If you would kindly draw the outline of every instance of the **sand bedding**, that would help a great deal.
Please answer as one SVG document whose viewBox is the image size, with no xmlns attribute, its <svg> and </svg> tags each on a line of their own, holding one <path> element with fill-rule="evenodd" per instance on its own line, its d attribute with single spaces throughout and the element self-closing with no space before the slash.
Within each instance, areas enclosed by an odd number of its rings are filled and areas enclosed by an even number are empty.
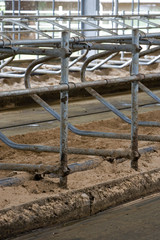
<svg viewBox="0 0 160 240">
<path fill-rule="evenodd" d="M 32 175 L 21 172 L 21 173 L 10 171 L 0 171 L 0 178 L 15 177 L 17 176 L 24 177 L 28 180 L 17 186 L 6 187 L 2 186 L 0 188 L 0 209 L 16 206 L 24 203 L 45 197 L 86 187 L 116 179 L 134 174 L 136 174 L 134 170 L 130 168 L 130 160 L 128 160 L 118 164 L 116 160 L 111 163 L 107 161 L 107 158 L 94 156 L 72 155 L 68 155 L 68 163 L 80 162 L 92 159 L 97 159 L 101 160 L 101 164 L 94 169 L 82 172 L 75 173 L 68 176 L 68 189 L 64 190 L 59 187 L 59 179 L 53 178 L 46 176 L 39 181 L 32 180 Z M 51 165 L 55 166 L 59 165 L 59 154 L 49 153 L 35 153 L 27 151 L 20 151 L 12 149 L 0 142 L 0 163 L 19 163 L 42 164 Z M 69 147 L 100 149 L 130 149 L 130 141 L 124 140 L 117 140 L 96 138 L 82 137 L 69 132 L 69 138 L 68 143 Z M 46 145 L 55 146 L 59 146 L 59 139 L 60 131 L 58 127 L 54 129 L 20 135 L 9 138 L 17 143 Z M 80 129 L 108 132 L 126 133 L 130 133 L 130 126 L 118 118 L 115 118 L 110 120 L 104 120 L 76 126 Z M 86 80 L 100 80 L 108 78 L 129 76 L 129 67 L 122 69 L 102 69 L 86 73 Z M 159 167 L 159 150 L 155 152 L 143 154 L 139 160 L 139 172 L 148 171 Z M 49 86 L 59 84 L 60 80 L 60 75 L 44 75 L 40 76 L 32 76 L 31 81 L 32 87 Z M 0 85 L 3 91 L 7 90 L 24 89 L 24 80 L 20 78 L 14 79 L 5 79 L 1 78 Z M 158 121 L 160 114 L 159 110 L 139 115 L 139 120 L 143 120 Z M 144 127 L 139 127 L 139 134 L 156 135 L 160 135 L 160 128 Z M 153 65 L 140 67 L 140 72 L 150 73 L 154 73 L 158 72 L 159 62 Z M 74 72 L 70 74 L 69 81 L 74 82 L 80 82 L 80 72 Z M 160 143 L 146 142 L 139 142 L 139 147 L 155 146 L 158 149 L 160 147 Z"/>
<path fill-rule="evenodd" d="M 116 159 L 111 164 L 106 157 L 75 155 L 68 155 L 68 163 L 80 162 L 92 159 L 97 159 L 101 160 L 101 164 L 94 169 L 81 172 L 74 173 L 68 176 L 68 189 L 64 190 L 59 187 L 59 179 L 55 178 L 49 178 L 47 175 L 42 179 L 38 181 L 32 179 L 32 175 L 21 172 L 21 173 L 10 171 L 0 171 L 0 178 L 20 176 L 24 176 L 27 180 L 19 185 L 7 187 L 1 186 L 0 191 L 1 200 L 0 203 L 0 209 L 18 205 L 41 198 L 71 191 L 76 189 L 80 189 L 123 177 L 132 175 L 136 173 L 133 169 L 130 168 L 130 159 L 118 164 Z M 34 164 L 59 165 L 59 154 L 51 153 L 36 153 L 28 151 L 20 151 L 9 148 L 1 142 L 0 145 L 0 163 L 27 163 Z M 117 140 L 97 138 L 82 137 L 69 132 L 69 138 L 68 143 L 69 147 L 84 148 L 109 149 L 130 149 L 130 141 L 124 140 Z M 59 128 L 54 129 L 10 137 L 11 140 L 17 143 L 30 144 L 35 144 L 55 146 L 59 146 Z M 98 121 L 76 126 L 80 129 L 108 132 L 126 133 L 130 133 L 130 126 L 118 118 L 114 118 L 112 119 Z M 145 172 L 159 167 L 159 156 L 160 152 L 158 149 L 160 147 L 160 143 L 146 142 L 139 142 L 139 147 L 141 148 L 149 146 L 153 146 L 157 148 L 155 152 L 143 154 L 139 160 L 139 168 L 138 172 Z M 157 121 L 160 114 L 160 110 L 142 114 L 139 115 L 139 120 L 144 120 Z M 139 127 L 139 134 L 156 135 L 160 135 L 160 129 L 155 127 Z"/>
</svg>

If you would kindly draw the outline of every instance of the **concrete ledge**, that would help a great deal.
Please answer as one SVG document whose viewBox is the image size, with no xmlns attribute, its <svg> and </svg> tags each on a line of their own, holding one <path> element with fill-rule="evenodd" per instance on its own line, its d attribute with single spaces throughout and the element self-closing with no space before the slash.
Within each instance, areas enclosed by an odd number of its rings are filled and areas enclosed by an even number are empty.
<svg viewBox="0 0 160 240">
<path fill-rule="evenodd" d="M 160 168 L 147 172 L 135 174 L 131 176 L 100 184 L 91 187 L 78 190 L 74 191 L 68 191 L 67 193 L 45 198 L 14 207 L 5 209 L 0 211 L 0 240 L 3 240 L 8 237 L 15 236 L 26 231 L 32 230 L 38 228 L 56 224 L 68 221 L 83 218 L 95 214 L 108 208 L 113 207 L 126 202 L 137 199 L 144 196 L 160 191 Z"/>
</svg>

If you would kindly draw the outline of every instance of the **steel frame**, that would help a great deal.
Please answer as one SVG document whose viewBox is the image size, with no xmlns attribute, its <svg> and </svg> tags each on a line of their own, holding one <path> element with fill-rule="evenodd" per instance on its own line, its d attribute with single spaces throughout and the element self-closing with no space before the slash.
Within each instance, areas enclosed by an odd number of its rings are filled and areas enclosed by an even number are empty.
<svg viewBox="0 0 160 240">
<path fill-rule="evenodd" d="M 141 35 L 139 43 L 147 46 L 152 45 L 159 45 L 159 40 L 158 40 L 160 24 L 155 23 L 155 18 L 159 23 L 160 16 L 152 14 L 148 15 L 142 15 L 111 15 L 102 16 L 98 15 L 92 16 L 44 16 L 27 16 L 23 15 L 5 16 L 1 15 L 1 34 L 0 32 L 1 39 L 0 44 L 1 48 L 4 46 L 17 46 L 21 44 L 25 46 L 30 46 L 31 42 L 26 35 L 34 34 L 35 41 L 33 42 L 34 46 L 41 44 L 49 47 L 54 44 L 58 44 L 61 40 L 56 38 L 62 31 L 66 31 L 70 32 L 70 37 L 73 37 L 73 42 L 75 41 L 98 42 L 103 41 L 111 43 L 111 42 L 118 43 L 131 43 L 131 32 L 135 27 L 139 29 Z M 5 64 L 2 60 L 0 68 L 3 69 L 3 73 L 0 73 L 0 77 L 23 77 L 25 76 L 14 72 L 21 71 L 21 68 L 14 69 L 12 66 L 12 70 L 10 73 L 8 62 Z M 10 49 L 1 49 L 1 53 L 5 51 L 11 52 L 11 56 L 13 53 L 20 54 L 24 54 L 30 57 L 36 54 L 33 49 L 16 49 L 19 47 L 10 47 Z M 120 60 L 114 64 L 106 64 L 103 62 L 99 65 L 104 68 L 122 68 L 131 63 L 125 60 L 124 54 L 121 54 Z M 141 60 L 138 64 L 149 65 L 159 60 L 159 56 L 151 60 L 149 59 Z M 98 37 L 85 37 L 85 31 L 95 31 Z M 91 28 L 82 30 L 78 27 L 83 23 L 90 25 Z M 57 74 L 57 71 L 50 70 L 49 73 L 43 65 L 43 73 Z M 80 71 L 81 68 L 70 66 L 70 71 Z M 116 23 L 116 28 L 112 27 L 112 23 Z M 40 49 L 37 49 L 37 55 L 40 55 Z M 91 47 L 90 46 L 81 46 L 81 50 L 83 48 Z M 51 69 L 58 66 L 50 65 Z M 96 68 L 100 66 L 94 64 Z M 89 68 L 90 71 L 95 69 Z M 78 52 L 81 56 L 81 51 Z M 54 42 L 52 38 L 54 35 Z M 43 28 L 45 23 L 45 29 Z M 27 50 L 28 54 L 25 54 Z M 44 54 L 41 50 L 41 54 Z M 135 22 L 135 24 L 131 23 Z"/>
<path fill-rule="evenodd" d="M 7 68 L 11 70 L 10 72 L 4 72 L 0 73 L 0 77 L 13 77 L 17 76 L 24 77 L 25 90 L 21 90 L 5 92 L 0 92 L 0 98 L 8 96 L 13 96 L 28 95 L 54 117 L 61 122 L 60 133 L 60 149 L 56 147 L 19 144 L 13 142 L 0 132 L 0 138 L 4 143 L 13 148 L 21 150 L 35 151 L 60 152 L 60 168 L 53 169 L 46 166 L 41 166 L 41 170 L 43 169 L 44 173 L 53 173 L 60 178 L 60 186 L 66 188 L 67 186 L 67 176 L 70 172 L 67 162 L 67 154 L 75 154 L 127 157 L 131 158 L 131 167 L 138 170 L 138 160 L 140 156 L 138 148 L 138 141 L 155 141 L 160 142 L 160 136 L 138 135 L 138 126 L 151 126 L 160 127 L 160 122 L 138 122 L 138 89 L 139 87 L 158 102 L 160 102 L 160 99 L 155 95 L 140 82 L 143 80 L 152 79 L 152 77 L 159 78 L 160 74 L 139 75 L 138 69 L 139 63 L 139 57 L 145 56 L 150 53 L 154 53 L 160 49 L 159 33 L 149 33 L 141 34 L 139 25 L 135 30 L 133 26 L 129 26 L 122 22 L 119 22 L 120 19 L 124 20 L 123 16 L 92 16 L 79 17 L 75 16 L 69 17 L 66 16 L 62 18 L 53 16 L 45 19 L 40 16 L 22 16 L 16 16 L 12 18 L 4 16 L 1 17 L 4 29 L 4 23 L 7 22 L 11 23 L 15 30 L 14 35 L 20 33 L 19 29 L 24 28 L 28 31 L 32 31 L 40 37 L 39 39 L 12 39 L 8 36 L 11 32 L 2 31 L 0 43 L 0 59 L 2 62 L 0 68 L 5 71 Z M 78 88 L 84 88 L 93 96 L 122 119 L 131 125 L 131 134 L 124 134 L 89 131 L 83 131 L 76 128 L 68 122 L 68 92 Z M 89 82 L 85 82 L 85 72 L 89 63 L 94 60 L 104 57 L 106 58 L 94 65 L 93 69 L 87 68 L 91 71 L 101 66 L 121 51 L 127 52 L 133 56 L 122 65 L 132 64 L 131 76 L 127 78 Z M 110 84 L 118 84 L 121 82 L 130 82 L 132 87 L 132 115 L 130 119 L 124 115 L 112 105 L 106 101 L 94 90 L 90 87 L 99 86 L 106 86 Z M 131 150 L 109 150 L 87 149 L 80 149 L 68 148 L 67 143 L 68 129 L 77 134 L 83 136 L 120 139 L 131 140 Z M 91 19 L 102 21 L 112 21 L 123 26 L 123 31 L 130 29 L 133 34 L 118 34 L 117 32 L 122 30 L 117 27 L 115 32 L 109 31 L 106 36 L 85 37 L 79 32 L 78 36 L 68 36 L 71 32 L 77 35 L 77 31 L 67 28 L 55 22 L 62 19 L 66 21 L 88 21 Z M 57 86 L 32 89 L 30 83 L 30 77 L 33 72 L 36 73 L 48 73 L 57 74 L 61 73 L 61 83 Z M 39 29 L 35 29 L 25 25 L 27 21 L 37 22 L 44 21 L 54 26 L 57 25 L 61 28 L 62 34 L 62 38 L 53 38 L 46 32 Z M 23 74 L 15 74 L 14 70 L 18 68 L 7 66 L 14 59 L 17 54 L 31 55 L 36 56 L 34 61 L 25 69 Z M 87 54 L 91 50 L 101 51 L 93 56 L 88 57 L 81 67 L 74 67 L 81 71 L 81 83 L 68 83 L 69 66 L 70 68 Z M 37 95 L 38 93 L 49 92 L 60 91 L 61 111 L 60 115 L 56 112 L 43 100 Z M 39 68 L 46 62 L 55 58 L 61 58 L 61 69 L 48 71 Z M 69 58 L 72 53 L 86 49 L 78 58 L 69 64 Z M 10 165 L 6 164 L 0 164 L 0 169 L 10 169 Z M 19 164 L 13 167 L 18 170 L 23 170 L 25 166 Z M 137 16 L 125 16 L 126 19 L 134 20 Z M 96 30 L 101 31 L 103 28 L 96 25 Z M 147 46 L 148 49 L 143 51 L 140 46 Z M 158 60 L 159 56 L 149 62 L 153 63 Z M 34 172 L 35 167 L 28 166 L 28 172 L 31 168 Z M 148 19 L 147 24 L 155 25 Z M 142 17 L 138 15 L 140 22 Z M 160 16 L 154 16 L 158 20 Z M 112 67 L 109 63 L 107 67 Z M 147 29 L 153 29 L 151 26 Z M 153 45 L 157 46 L 150 48 Z M 27 165 L 24 169 L 27 170 Z M 154 17 L 149 16 L 150 19 Z"/>
</svg>

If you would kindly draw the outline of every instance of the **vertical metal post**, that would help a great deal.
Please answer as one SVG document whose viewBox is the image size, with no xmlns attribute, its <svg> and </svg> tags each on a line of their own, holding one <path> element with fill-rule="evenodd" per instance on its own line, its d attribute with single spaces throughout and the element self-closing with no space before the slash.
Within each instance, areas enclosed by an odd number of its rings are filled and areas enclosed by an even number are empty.
<svg viewBox="0 0 160 240">
<path fill-rule="evenodd" d="M 147 27 L 147 33 L 149 33 L 149 22 L 148 20 Z M 150 15 L 150 11 L 148 9 L 148 17 Z"/>
<path fill-rule="evenodd" d="M 118 15 L 118 10 L 119 6 L 118 8 L 119 4 L 119 0 L 115 0 L 114 11 L 114 15 Z"/>
<path fill-rule="evenodd" d="M 140 13 L 140 0 L 138 0 L 138 4 L 137 2 L 138 6 L 137 5 L 138 16 Z M 139 27 L 139 19 L 138 17 L 138 22 L 137 27 Z"/>
<path fill-rule="evenodd" d="M 134 0 L 132 0 L 132 16 L 134 13 Z"/>
<path fill-rule="evenodd" d="M 121 58 L 123 61 L 124 57 L 124 51 L 121 51 Z M 125 35 L 125 28 L 123 26 L 122 34 Z M 125 16 L 125 11 L 123 9 L 123 16 Z M 123 20 L 123 24 L 125 24 L 125 17 Z"/>
<path fill-rule="evenodd" d="M 67 188 L 67 177 L 68 171 L 67 164 L 67 160 L 68 142 L 67 144 L 68 136 L 68 91 L 63 91 L 60 93 L 61 109 L 61 113 L 60 132 L 60 159 L 61 169 L 60 186 L 64 188 Z M 62 68 L 61 77 L 61 84 L 68 84 L 68 68 L 69 58 L 67 57 L 61 59 L 61 70 Z M 62 32 L 62 40 L 61 47 L 66 49 L 67 51 L 69 48 L 69 33 L 67 32 Z"/>
<path fill-rule="evenodd" d="M 20 17 L 21 13 L 21 0 L 18 0 L 18 14 Z M 22 39 L 21 38 L 21 36 L 20 29 L 21 29 L 19 25 L 18 30 L 18 40 Z M 19 60 L 21 59 L 20 53 L 18 56 Z"/>
<path fill-rule="evenodd" d="M 139 152 L 138 151 L 138 82 L 135 81 L 131 83 L 132 102 L 132 109 L 131 116 L 132 114 L 131 120 L 132 118 L 131 125 L 131 167 L 136 170 L 138 170 L 138 160 L 140 156 Z M 131 75 L 137 75 L 139 72 L 139 53 L 140 52 L 136 51 L 132 53 L 132 66 Z M 134 29 L 132 33 L 132 44 L 136 45 L 139 49 L 139 33 L 138 29 Z"/>
<path fill-rule="evenodd" d="M 132 15 L 134 15 L 134 0 L 132 0 Z M 132 20 L 132 29 L 134 25 L 134 20 Z"/>
<path fill-rule="evenodd" d="M 81 0 L 81 15 L 85 16 L 86 15 L 90 15 L 90 16 L 99 14 L 99 2 L 101 1 L 97 0 Z M 97 31 L 92 29 L 94 28 L 93 27 L 87 24 L 82 22 L 81 26 L 82 32 L 86 37 L 89 36 L 89 37 L 93 37 L 97 36 Z M 97 50 L 91 50 L 87 55 L 88 58 L 90 56 L 97 53 Z M 90 22 L 96 24 L 96 21 L 94 20 L 90 20 Z M 85 29 L 90 29 L 90 31 L 85 31 Z"/>
<path fill-rule="evenodd" d="M 14 17 L 15 13 L 15 0 L 12 0 L 12 14 Z M 12 35 L 13 40 L 15 40 L 15 34 L 14 32 Z M 11 24 L 13 25 L 13 31 L 15 32 L 15 24 Z"/>
<path fill-rule="evenodd" d="M 40 29 L 40 27 L 39 18 L 38 18 L 37 18 L 37 22 L 34 24 L 36 24 L 36 28 L 39 32 Z M 36 16 L 38 16 L 39 17 L 40 13 L 39 15 L 39 10 L 36 11 Z M 36 33 L 36 39 L 39 39 L 39 33 Z"/>
<path fill-rule="evenodd" d="M 55 14 L 55 0 L 52 0 L 52 13 L 54 17 Z"/>
<path fill-rule="evenodd" d="M 80 0 L 78 0 L 78 9 L 77 7 L 78 11 L 78 15 L 79 17 L 81 13 L 80 10 L 81 12 Z M 78 31 L 80 28 L 80 22 L 78 20 Z"/>
<path fill-rule="evenodd" d="M 78 13 L 78 17 L 80 14 L 80 0 L 78 0 L 78 1 L 77 5 L 78 3 L 77 7 Z"/>
<path fill-rule="evenodd" d="M 118 15 L 119 7 L 119 0 L 115 0 L 114 9 L 114 15 L 118 16 L 116 15 Z M 114 26 L 116 28 L 115 32 L 118 33 L 118 23 L 115 23 Z"/>
<path fill-rule="evenodd" d="M 18 15 L 22 14 L 20 13 L 21 11 L 21 0 L 18 0 Z"/>
<path fill-rule="evenodd" d="M 15 2 L 16 1 L 12 0 L 12 14 L 14 17 L 15 13 Z"/>
<path fill-rule="evenodd" d="M 138 1 L 137 5 L 138 3 L 137 9 L 139 15 L 140 12 L 140 0 L 138 0 Z"/>
<path fill-rule="evenodd" d="M 3 34 L 4 30 L 4 22 L 2 21 L 0 22 L 1 24 L 0 23 L 1 27 L 1 31 Z M 1 12 L 1 16 L 5 15 L 4 14 L 2 10 Z M 1 64 L 5 63 L 4 62 L 4 60 L 1 60 Z M 3 73 L 4 69 L 3 71 L 3 67 L 0 71 L 1 72 Z M 4 40 L 3 39 L 3 36 L 1 36 L 0 39 Z"/>
<path fill-rule="evenodd" d="M 54 17 L 55 14 L 55 0 L 52 0 L 52 13 Z M 52 38 L 54 38 L 54 24 L 52 25 L 53 33 L 52 34 Z"/>
</svg>

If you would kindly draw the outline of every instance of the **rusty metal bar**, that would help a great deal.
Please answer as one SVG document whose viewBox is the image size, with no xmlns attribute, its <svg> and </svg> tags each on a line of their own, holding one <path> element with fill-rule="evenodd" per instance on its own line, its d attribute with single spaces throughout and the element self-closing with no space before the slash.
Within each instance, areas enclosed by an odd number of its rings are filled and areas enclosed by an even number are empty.
<svg viewBox="0 0 160 240">
<path fill-rule="evenodd" d="M 4 170 L 21 171 L 25 171 L 33 173 L 38 172 L 44 173 L 42 172 L 50 173 L 59 174 L 59 167 L 51 166 L 53 165 L 45 165 L 41 164 L 37 165 L 29 164 L 21 164 L 5 163 L 0 163 L 0 170 Z"/>
<path fill-rule="evenodd" d="M 66 188 L 67 186 L 67 180 L 68 170 L 67 163 L 68 143 L 68 91 L 61 91 L 60 94 L 60 167 L 61 171 L 60 184 L 61 187 Z M 68 71 L 69 62 L 69 58 L 62 58 L 61 61 L 61 84 L 68 84 L 68 77 L 69 69 Z M 67 32 L 63 32 L 62 35 L 62 40 L 61 47 L 65 49 L 67 52 L 69 49 L 69 33 Z"/>
<path fill-rule="evenodd" d="M 131 119 L 131 148 L 132 152 L 131 157 L 131 167 L 136 170 L 138 170 L 138 160 L 140 156 L 139 152 L 138 151 L 138 83 L 139 82 L 135 81 L 131 83 L 132 100 Z M 132 54 L 132 64 L 131 75 L 137 75 L 139 72 L 139 54 L 137 51 Z M 139 31 L 136 29 L 134 29 L 132 33 L 133 33 L 132 43 L 136 45 L 138 48 L 139 44 Z"/>
<path fill-rule="evenodd" d="M 45 49 L 35 48 L 26 48 L 16 47 L 18 48 L 10 47 L 1 47 L 0 49 L 0 53 L 2 53 L 10 55 L 22 54 L 37 55 L 53 56 L 56 57 L 63 57 L 67 55 L 67 54 L 71 54 L 71 53 L 68 49 L 68 53 L 64 48 L 58 49 L 60 48 L 51 49 L 47 49 L 43 48 Z"/>
<path fill-rule="evenodd" d="M 0 163 L 0 170 L 25 171 L 32 173 L 49 174 L 50 178 L 51 177 L 57 178 L 61 176 L 61 171 L 59 167 L 57 166 L 48 165 L 40 164 L 36 165 L 30 164 L 20 164 L 4 163 Z M 89 160 L 82 162 L 72 163 L 67 166 L 68 170 L 68 174 L 71 174 L 76 172 L 83 171 L 95 168 L 96 167 L 105 159 L 102 158 L 100 159 Z M 24 176 L 20 177 L 18 176 L 14 178 L 0 179 L 0 185 L 5 186 L 16 184 L 18 184 L 30 178 L 30 177 L 28 174 L 24 179 Z M 147 152 L 152 152 L 156 151 L 156 148 L 152 147 L 149 147 L 145 148 L 139 149 L 139 151 L 141 154 L 145 154 Z M 131 151 L 127 151 L 129 152 L 125 155 L 122 154 L 121 158 L 126 158 L 126 160 L 130 158 Z M 109 155 L 109 156 L 119 160 L 120 156 L 117 157 L 116 155 Z"/>
<path fill-rule="evenodd" d="M 139 50 L 140 52 L 141 48 L 140 46 L 137 50 L 136 47 L 137 46 L 130 44 L 121 45 L 113 44 L 104 44 L 90 43 L 86 44 L 88 43 L 74 43 L 70 45 L 71 50 L 72 49 L 81 50 L 85 49 L 94 50 L 107 50 L 113 52 L 117 52 L 121 51 L 132 52 L 138 50 Z"/>
</svg>

